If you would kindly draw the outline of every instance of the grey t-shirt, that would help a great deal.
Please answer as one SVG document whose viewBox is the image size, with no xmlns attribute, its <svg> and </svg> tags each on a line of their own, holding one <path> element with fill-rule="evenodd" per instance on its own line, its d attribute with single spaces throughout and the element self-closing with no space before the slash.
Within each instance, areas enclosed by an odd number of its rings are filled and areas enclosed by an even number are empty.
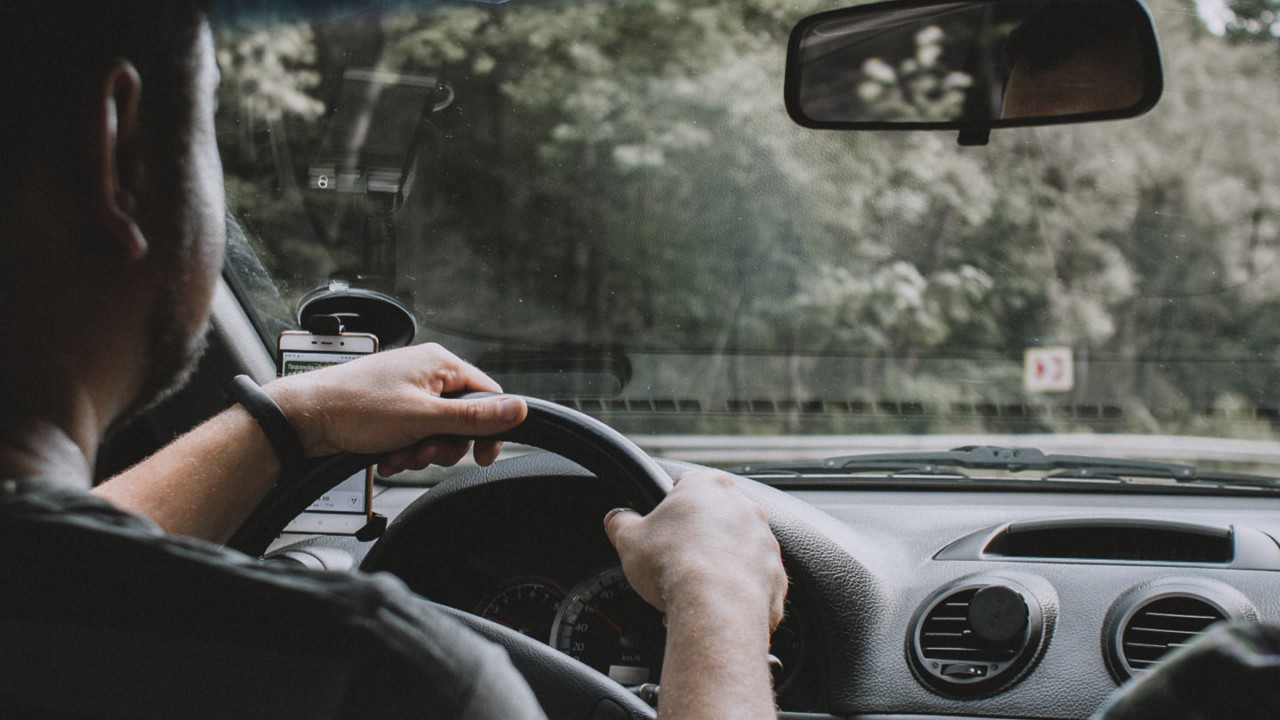
<svg viewBox="0 0 1280 720">
<path fill-rule="evenodd" d="M 0 480 L 0 707 L 6 717 L 79 718 L 308 718 L 444 718 L 461 720 L 543 718 L 534 697 L 501 648 L 475 635 L 390 576 L 316 572 L 284 565 L 267 564 L 211 544 L 167 535 L 149 521 L 122 512 L 84 492 L 41 479 Z"/>
</svg>

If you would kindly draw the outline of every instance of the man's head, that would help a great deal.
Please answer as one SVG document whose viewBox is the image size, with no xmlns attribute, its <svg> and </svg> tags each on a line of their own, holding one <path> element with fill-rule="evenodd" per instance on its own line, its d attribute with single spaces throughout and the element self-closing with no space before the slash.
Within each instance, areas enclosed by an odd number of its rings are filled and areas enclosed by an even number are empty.
<svg viewBox="0 0 1280 720">
<path fill-rule="evenodd" d="M 0 9 L 0 143 L 6 167 L 0 181 L 0 332 L 25 339 L 19 350 L 27 360 L 6 358 L 0 370 L 45 374 L 47 383 L 58 383 L 76 361 L 84 364 L 78 371 L 96 376 L 101 402 L 111 414 L 152 401 L 175 383 L 198 355 L 213 288 L 222 259 L 223 221 L 222 179 L 212 126 L 213 94 L 218 80 L 207 24 L 208 0 L 13 0 Z"/>
<path fill-rule="evenodd" d="M 1132 107 L 1141 100 L 1145 87 L 1146 66 L 1141 51 L 1139 23 L 1131 8 L 1121 3 L 1103 2 L 1065 2 L 1053 4 L 1015 29 L 1006 43 L 1006 61 L 1011 71 L 1006 85 L 1002 118 L 1067 115 L 1119 110 Z"/>
</svg>

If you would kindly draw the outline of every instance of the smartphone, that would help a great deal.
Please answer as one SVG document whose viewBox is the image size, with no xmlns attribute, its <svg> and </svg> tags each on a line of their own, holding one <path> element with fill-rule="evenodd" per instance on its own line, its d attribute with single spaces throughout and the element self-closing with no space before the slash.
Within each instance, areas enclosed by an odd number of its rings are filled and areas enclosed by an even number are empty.
<svg viewBox="0 0 1280 720">
<path fill-rule="evenodd" d="M 354 534 L 366 526 L 372 517 L 373 471 L 370 467 L 345 479 L 310 505 L 306 510 L 286 526 L 285 532 L 331 534 Z M 365 333 L 345 333 L 337 335 L 318 335 L 302 331 L 284 331 L 278 337 L 277 369 L 280 376 L 291 375 L 353 360 L 378 350 L 377 336 Z"/>
</svg>

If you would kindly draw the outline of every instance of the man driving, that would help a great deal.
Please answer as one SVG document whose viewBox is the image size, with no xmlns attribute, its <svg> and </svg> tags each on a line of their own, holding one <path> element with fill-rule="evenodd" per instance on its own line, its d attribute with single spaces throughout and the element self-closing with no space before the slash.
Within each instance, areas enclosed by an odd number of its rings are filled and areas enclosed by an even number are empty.
<svg viewBox="0 0 1280 720">
<path fill-rule="evenodd" d="M 284 458 L 258 414 L 238 403 L 130 470 L 90 491 L 94 458 L 107 429 L 180 386 L 199 356 L 223 257 L 225 206 L 212 117 L 218 80 L 205 0 L 52 0 L 8 4 L 0 13 L 1 132 L 7 171 L 0 183 L 0 327 L 0 549 L 0 705 L 7 717 L 362 717 L 523 718 L 543 714 L 501 650 L 476 636 L 389 577 L 320 573 L 267 565 L 220 547 L 277 480 Z M 774 717 L 767 653 L 770 632 L 780 619 L 786 587 L 778 547 L 761 512 L 722 474 L 705 471 L 688 474 L 650 516 L 616 510 L 603 520 L 633 587 L 666 616 L 668 635 L 660 710 L 664 717 Z M 519 398 L 445 399 L 446 393 L 501 390 L 491 379 L 436 345 L 407 348 L 280 380 L 250 392 L 255 406 L 282 415 L 306 458 L 342 451 L 383 454 L 382 473 L 460 461 L 469 451 L 481 465 L 497 457 L 496 443 L 441 440 L 438 435 L 486 437 L 521 423 L 527 408 Z"/>
</svg>

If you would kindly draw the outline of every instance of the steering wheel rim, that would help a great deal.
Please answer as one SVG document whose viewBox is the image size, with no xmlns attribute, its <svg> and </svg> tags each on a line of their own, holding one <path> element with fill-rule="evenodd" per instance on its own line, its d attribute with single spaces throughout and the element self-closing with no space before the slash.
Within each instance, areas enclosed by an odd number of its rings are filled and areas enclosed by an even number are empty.
<svg viewBox="0 0 1280 720">
<path fill-rule="evenodd" d="M 635 510 L 647 514 L 665 497 L 672 487 L 670 476 L 650 457 L 631 440 L 602 422 L 575 410 L 539 398 L 523 397 L 528 409 L 525 421 L 511 430 L 486 438 L 523 444 L 553 452 L 577 463 L 599 476 L 617 478 L 622 481 L 624 494 Z M 227 542 L 227 546 L 253 556 L 261 556 L 286 525 L 312 502 L 342 479 L 378 462 L 381 456 L 349 453 L 338 454 L 312 459 L 302 465 L 296 478 L 282 478 Z M 464 399 L 489 397 L 495 394 L 477 392 L 458 396 Z"/>
</svg>

